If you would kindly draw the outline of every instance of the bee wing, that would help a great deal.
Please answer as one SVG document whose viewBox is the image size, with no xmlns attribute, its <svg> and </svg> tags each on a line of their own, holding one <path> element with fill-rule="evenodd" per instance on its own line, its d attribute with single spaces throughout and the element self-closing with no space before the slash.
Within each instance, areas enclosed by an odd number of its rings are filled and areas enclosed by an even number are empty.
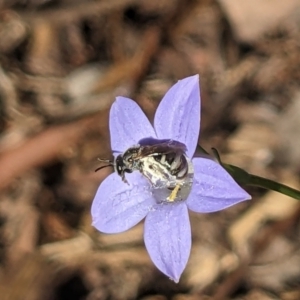
<svg viewBox="0 0 300 300">
<path fill-rule="evenodd" d="M 187 150 L 186 146 L 182 143 L 177 141 L 171 140 L 158 140 L 158 143 L 150 145 L 147 145 L 141 146 L 138 157 L 142 158 L 147 156 L 160 155 L 161 155 L 173 153 L 177 155 L 182 155 L 183 153 L 184 155 Z"/>
</svg>

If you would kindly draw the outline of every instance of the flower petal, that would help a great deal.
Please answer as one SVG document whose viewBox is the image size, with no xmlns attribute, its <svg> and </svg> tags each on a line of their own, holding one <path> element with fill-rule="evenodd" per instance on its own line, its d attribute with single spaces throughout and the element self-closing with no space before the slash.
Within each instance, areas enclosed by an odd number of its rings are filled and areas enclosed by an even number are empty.
<svg viewBox="0 0 300 300">
<path fill-rule="evenodd" d="M 94 228 L 95 227 L 100 231 L 106 233 L 117 233 L 125 231 L 131 228 L 143 219 L 151 208 L 156 203 L 152 196 L 149 183 L 139 172 L 134 172 L 131 174 L 125 174 L 130 186 L 122 181 L 120 176 L 115 173 L 108 176 L 99 187 L 94 199 L 91 210 Z"/>
<path fill-rule="evenodd" d="M 195 75 L 179 81 L 169 89 L 160 103 L 156 112 L 154 122 L 154 126 L 158 139 L 172 139 L 183 143 L 188 147 L 187 155 L 191 158 L 195 151 L 197 145 L 200 128 L 200 99 L 199 76 Z"/>
<path fill-rule="evenodd" d="M 145 222 L 144 233 L 145 245 L 152 260 L 159 270 L 168 276 L 176 282 L 178 282 L 183 271 L 187 263 L 190 254 L 191 246 L 191 230 L 187 207 L 185 203 L 179 203 L 177 204 L 165 204 L 157 205 L 147 216 Z"/>
<path fill-rule="evenodd" d="M 251 199 L 250 195 L 240 187 L 223 167 L 211 159 L 198 157 L 193 159 L 194 171 L 194 181 L 192 190 L 187 200 L 187 205 L 189 209 L 196 212 L 205 213 L 218 211 L 226 208 L 245 200 Z"/>
<path fill-rule="evenodd" d="M 110 113 L 110 118 L 109 122 L 111 141 L 111 146 L 113 151 L 123 152 L 132 146 L 137 144 L 139 140 L 148 137 L 154 137 L 155 139 L 156 135 L 152 126 L 147 118 L 141 109 L 133 100 L 123 97 L 117 97 L 111 108 Z"/>
</svg>

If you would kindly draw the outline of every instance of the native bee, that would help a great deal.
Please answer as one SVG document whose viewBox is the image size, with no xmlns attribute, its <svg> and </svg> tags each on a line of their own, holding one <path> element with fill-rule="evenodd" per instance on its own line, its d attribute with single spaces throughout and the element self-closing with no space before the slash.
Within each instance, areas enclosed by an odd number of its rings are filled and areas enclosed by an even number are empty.
<svg viewBox="0 0 300 300">
<path fill-rule="evenodd" d="M 125 176 L 125 173 L 131 173 L 136 170 L 140 171 L 146 178 L 148 178 L 152 185 L 157 188 L 162 187 L 169 187 L 173 189 L 179 181 L 184 179 L 189 170 L 189 162 L 185 153 L 187 150 L 185 145 L 179 141 L 169 140 L 157 140 L 148 138 L 140 141 L 138 145 L 130 147 L 123 153 L 117 156 L 114 161 L 106 160 L 99 160 L 108 164 L 97 169 L 96 171 L 108 166 L 113 166 L 118 175 L 122 178 L 123 181 L 127 183 Z"/>
</svg>

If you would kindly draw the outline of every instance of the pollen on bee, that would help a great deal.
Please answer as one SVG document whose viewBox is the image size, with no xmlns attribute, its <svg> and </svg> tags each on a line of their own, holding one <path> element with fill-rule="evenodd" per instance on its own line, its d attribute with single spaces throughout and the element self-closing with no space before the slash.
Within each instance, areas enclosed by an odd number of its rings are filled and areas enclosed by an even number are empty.
<svg viewBox="0 0 300 300">
<path fill-rule="evenodd" d="M 172 191 L 170 195 L 167 199 L 169 202 L 173 202 L 175 200 L 180 189 L 180 184 L 177 184 L 173 190 Z"/>
</svg>

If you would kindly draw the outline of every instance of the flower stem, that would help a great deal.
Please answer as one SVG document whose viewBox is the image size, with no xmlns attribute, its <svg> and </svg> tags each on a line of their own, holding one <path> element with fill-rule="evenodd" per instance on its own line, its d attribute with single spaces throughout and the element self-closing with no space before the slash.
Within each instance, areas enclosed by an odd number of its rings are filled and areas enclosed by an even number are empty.
<svg viewBox="0 0 300 300">
<path fill-rule="evenodd" d="M 300 191 L 285 185 L 269 179 L 255 175 L 249 173 L 243 169 L 233 165 L 229 164 L 223 163 L 218 152 L 215 148 L 212 148 L 212 151 L 215 157 L 219 162 L 226 170 L 235 180 L 238 184 L 245 185 L 256 186 L 270 190 L 272 190 L 291 197 L 297 200 L 300 200 Z M 205 149 L 198 145 L 200 147 L 197 149 L 204 153 L 209 154 Z"/>
<path fill-rule="evenodd" d="M 222 165 L 231 175 L 238 183 L 245 185 L 256 186 L 267 189 L 275 191 L 291 197 L 295 199 L 300 200 L 300 191 L 285 185 L 269 179 L 255 175 L 247 173 L 246 171 L 240 168 L 233 165 L 222 163 Z"/>
<path fill-rule="evenodd" d="M 275 191 L 286 195 L 296 199 L 300 201 L 300 191 L 297 190 L 285 185 L 266 178 L 250 174 L 250 179 L 248 185 L 257 186 Z"/>
</svg>

